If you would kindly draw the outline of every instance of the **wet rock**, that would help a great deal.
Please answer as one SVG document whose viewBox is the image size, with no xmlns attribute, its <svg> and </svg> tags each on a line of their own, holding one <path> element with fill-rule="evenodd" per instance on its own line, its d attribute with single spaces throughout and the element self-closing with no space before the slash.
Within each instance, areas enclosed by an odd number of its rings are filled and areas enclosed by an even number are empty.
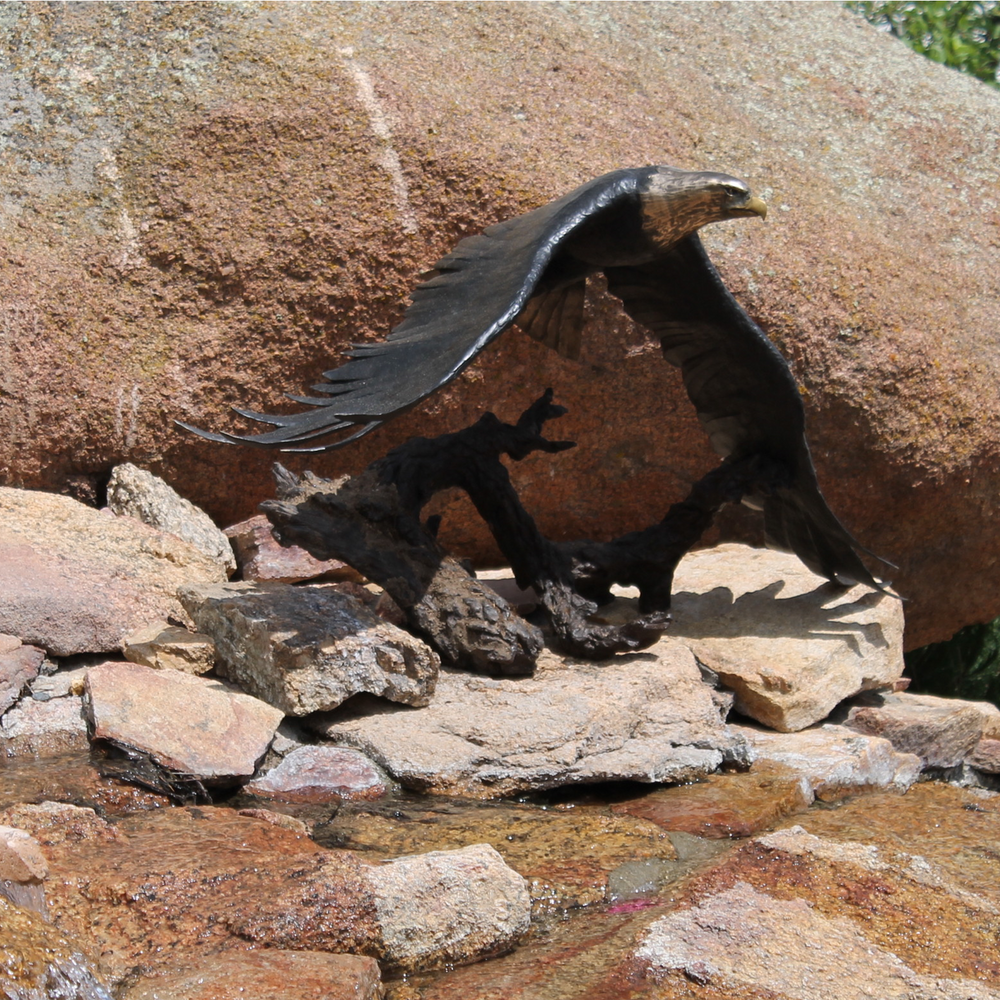
<svg viewBox="0 0 1000 1000">
<path fill-rule="evenodd" d="M 173 626 L 164 621 L 141 627 L 123 639 L 122 648 L 125 658 L 131 662 L 157 669 L 172 669 L 200 675 L 209 672 L 215 665 L 215 645 L 209 636 L 177 626 Z"/>
<path fill-rule="evenodd" d="M 117 827 L 97 815 L 93 809 L 68 803 L 46 801 L 38 804 L 21 803 L 7 808 L 0 813 L 0 821 L 27 832 L 40 843 L 48 847 L 91 841 L 119 844 L 125 840 Z"/>
<path fill-rule="evenodd" d="M 295 817 L 262 808 L 252 807 L 238 809 L 238 815 L 258 819 L 302 835 L 310 835 L 309 826 L 303 821 Z"/>
<path fill-rule="evenodd" d="M 912 754 L 896 752 L 889 741 L 878 737 L 865 736 L 840 726 L 824 725 L 792 734 L 771 733 L 746 727 L 734 727 L 752 742 L 758 761 L 767 760 L 784 766 L 806 778 L 817 798 L 828 801 L 865 789 L 892 789 L 904 792 L 919 776 L 922 765 L 920 758 Z"/>
<path fill-rule="evenodd" d="M 95 839 L 48 845 L 53 920 L 66 932 L 83 932 L 100 947 L 102 967 L 110 978 L 119 979 L 138 963 L 162 968 L 189 949 L 278 949 L 366 954 L 389 966 L 410 969 L 472 960 L 511 946 L 528 923 L 529 902 L 523 879 L 504 865 L 492 849 L 480 846 L 371 867 L 349 852 L 321 850 L 307 838 L 269 822 L 237 815 L 228 809 L 201 807 L 160 810 L 124 818 L 118 825 L 119 839 L 112 844 Z"/>
<path fill-rule="evenodd" d="M 44 651 L 33 646 L 19 644 L 17 647 L 6 652 L 0 652 L 0 716 L 4 713 L 18 698 L 26 686 L 37 677 L 39 668 L 45 657 Z"/>
<path fill-rule="evenodd" d="M 85 751 L 89 749 L 86 719 L 81 696 L 68 696 L 46 700 L 24 699 L 0 718 L 0 752 L 9 757 L 34 756 L 50 756 L 75 751 Z"/>
<path fill-rule="evenodd" d="M 0 879 L 18 882 L 40 881 L 46 877 L 48 869 L 47 863 L 36 840 L 27 832 L 15 827 L 0 825 Z"/>
<path fill-rule="evenodd" d="M 181 496 L 164 481 L 150 472 L 128 463 L 114 467 L 107 489 L 108 506 L 116 515 L 133 517 L 157 529 L 180 537 L 224 567 L 229 576 L 236 570 L 236 560 L 228 538 L 211 520 L 205 512 Z"/>
<path fill-rule="evenodd" d="M 294 716 L 333 708 L 361 691 L 410 705 L 426 705 L 434 687 L 440 659 L 425 643 L 376 616 L 352 598 L 329 588 L 295 587 L 283 584 L 228 584 L 211 587 L 184 587 L 178 593 L 200 630 L 214 639 L 218 658 L 218 672 L 240 684 L 247 691 Z"/>
<path fill-rule="evenodd" d="M 303 746 L 290 751 L 278 765 L 245 786 L 245 791 L 258 797 L 278 799 L 293 803 L 326 802 L 347 799 L 367 800 L 380 798 L 386 794 L 387 789 L 384 777 L 368 758 L 356 751 L 339 747 L 317 746 Z"/>
<path fill-rule="evenodd" d="M 0 898 L 0 925 L 3 929 L 0 939 L 0 989 L 6 1000 L 112 1000 L 112 996 L 79 946 L 71 942 L 39 915 L 19 908 Z"/>
<path fill-rule="evenodd" d="M 832 586 L 805 568 L 794 556 L 769 550 L 729 544 L 688 554 L 679 564 L 674 580 L 671 635 L 689 645 L 698 660 L 717 674 L 722 684 L 735 692 L 735 710 L 783 733 L 799 730 L 824 719 L 839 702 L 861 691 L 890 684 L 902 675 L 903 606 L 899 600 L 861 586 L 846 589 Z"/>
<path fill-rule="evenodd" d="M 872 996 L 890 1000 L 996 1000 L 1000 994 L 981 983 L 918 974 L 891 952 L 875 945 L 850 921 L 827 917 L 810 906 L 806 900 L 776 898 L 742 881 L 702 900 L 695 907 L 661 918 L 652 925 L 634 954 L 655 973 L 681 969 L 689 979 L 703 986 L 756 988 L 782 995 L 813 1000 L 842 1000 Z"/>
<path fill-rule="evenodd" d="M 61 657 L 82 652 L 118 651 L 123 635 L 150 620 L 169 615 L 185 617 L 175 593 L 181 583 L 211 582 L 226 578 L 221 567 L 186 542 L 134 520 L 100 512 L 64 496 L 0 487 L 0 590 L 5 595 L 0 607 L 0 628 Z"/>
<path fill-rule="evenodd" d="M 689 781 L 716 770 L 726 758 L 746 759 L 746 740 L 724 727 L 689 649 L 668 639 L 645 652 L 598 664 L 575 661 L 544 650 L 533 677 L 493 679 L 443 669 L 432 704 L 424 710 L 411 711 L 368 703 L 336 713 L 307 720 L 327 739 L 365 752 L 407 788 L 489 797 L 533 789 L 612 780 L 655 782 Z"/>
<path fill-rule="evenodd" d="M 318 952 L 267 949 L 253 952 L 225 952 L 208 956 L 192 953 L 184 962 L 191 970 L 141 980 L 119 995 L 119 1000 L 245 1000 L 248 996 L 272 1000 L 382 1000 L 381 977 L 376 960 L 362 956 L 330 954 Z"/>
<path fill-rule="evenodd" d="M 806 810 L 814 799 L 811 783 L 805 776 L 781 765 L 760 758 L 747 774 L 718 774 L 709 776 L 698 783 L 661 789 L 613 807 L 615 812 L 623 812 L 648 819 L 667 829 L 710 838 L 745 837 L 772 826 L 784 816 Z"/>
<path fill-rule="evenodd" d="M 322 577 L 352 580 L 358 579 L 358 573 L 340 560 L 318 560 L 297 545 L 282 546 L 273 536 L 270 523 L 264 515 L 255 516 L 225 529 L 225 534 L 231 541 L 243 579 L 247 581 L 292 583 Z"/>
<path fill-rule="evenodd" d="M 88 714 L 92 723 L 94 736 L 139 750 L 172 771 L 204 780 L 223 780 L 252 774 L 258 761 L 264 754 L 282 717 L 281 712 L 263 702 L 219 682 L 168 669 L 157 670 L 129 663 L 109 663 L 90 669 L 87 679 Z"/>
<path fill-rule="evenodd" d="M 948 768 L 958 765 L 972 752 L 981 739 L 983 731 L 983 714 L 975 703 L 960 700 L 906 693 L 870 692 L 856 700 L 847 713 L 843 726 L 864 734 L 882 737 L 889 740 L 897 751 L 914 754 L 920 757 L 925 767 Z"/>
<path fill-rule="evenodd" d="M 453 964 L 508 951 L 528 929 L 530 918 L 530 899 L 524 878 L 506 866 L 498 852 L 490 845 L 480 844 L 453 851 L 444 851 L 400 858 L 367 870 L 367 879 L 373 893 L 386 962 L 408 970 L 427 964 L 430 955 L 434 964 Z M 413 934 L 417 926 L 421 934 Z"/>
</svg>

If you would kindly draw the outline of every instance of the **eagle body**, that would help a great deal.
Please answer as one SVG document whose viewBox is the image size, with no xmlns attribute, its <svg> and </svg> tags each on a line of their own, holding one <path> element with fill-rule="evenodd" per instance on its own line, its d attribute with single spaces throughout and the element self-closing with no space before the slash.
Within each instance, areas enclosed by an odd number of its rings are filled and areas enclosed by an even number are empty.
<svg viewBox="0 0 1000 1000">
<path fill-rule="evenodd" d="M 490 227 L 459 242 L 414 290 L 403 319 L 383 342 L 355 345 L 342 366 L 325 372 L 313 395 L 289 397 L 312 408 L 300 413 L 277 415 L 238 410 L 243 415 L 272 425 L 273 430 L 245 436 L 212 434 L 189 427 L 209 439 L 315 452 L 344 445 L 407 410 L 458 375 L 486 345 L 515 323 L 535 338 L 573 359 L 579 355 L 587 279 L 600 272 L 628 315 L 659 337 L 666 360 L 681 369 L 685 387 L 716 453 L 731 461 L 759 455 L 784 468 L 786 484 L 748 502 L 764 511 L 765 535 L 772 546 L 796 553 L 812 571 L 842 584 L 860 582 L 882 589 L 857 554 L 860 547 L 828 507 L 820 491 L 806 438 L 803 403 L 786 361 L 728 291 L 703 248 L 696 230 L 715 221 L 766 214 L 766 208 L 743 181 L 721 173 L 684 171 L 665 165 L 610 172 L 543 206 Z M 331 444 L 311 445 L 315 440 L 346 431 L 348 435 Z"/>
</svg>

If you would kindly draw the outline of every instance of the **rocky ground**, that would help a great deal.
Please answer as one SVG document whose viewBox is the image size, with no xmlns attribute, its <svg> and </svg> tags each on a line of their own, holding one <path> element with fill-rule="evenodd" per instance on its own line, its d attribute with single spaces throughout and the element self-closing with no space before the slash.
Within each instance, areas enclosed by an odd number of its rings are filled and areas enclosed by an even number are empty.
<svg viewBox="0 0 1000 1000">
<path fill-rule="evenodd" d="M 457 672 L 400 623 L 399 609 L 347 567 L 277 546 L 258 519 L 220 533 L 204 515 L 142 469 L 118 467 L 103 511 L 51 494 L 0 488 L 0 634 L 0 984 L 9 998 L 229 998 L 389 997 L 393 1000 L 608 998 L 998 998 L 1000 912 L 1000 711 L 993 705 L 909 694 L 902 673 L 903 603 L 889 595 L 833 588 L 786 556 L 732 544 L 693 554 L 677 570 L 672 629 L 651 649 L 594 664 L 544 650 L 532 677 L 500 678 Z M 635 613 L 628 592 L 598 614 L 610 622 Z M 530 597 L 491 573 L 496 587 L 530 615 Z"/>
</svg>

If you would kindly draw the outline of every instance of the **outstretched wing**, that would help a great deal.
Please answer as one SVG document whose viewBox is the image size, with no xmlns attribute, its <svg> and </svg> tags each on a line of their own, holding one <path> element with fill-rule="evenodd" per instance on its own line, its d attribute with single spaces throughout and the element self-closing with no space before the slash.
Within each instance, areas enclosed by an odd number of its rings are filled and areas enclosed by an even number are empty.
<svg viewBox="0 0 1000 1000">
<path fill-rule="evenodd" d="M 685 386 L 715 450 L 723 456 L 737 459 L 760 453 L 778 461 L 790 471 L 791 483 L 761 498 L 767 542 L 774 547 L 795 553 L 814 572 L 841 583 L 859 582 L 883 590 L 858 556 L 859 545 L 829 508 L 820 490 L 805 435 L 804 410 L 798 388 L 785 359 L 733 298 L 710 261 L 697 235 L 691 235 L 648 265 L 606 268 L 609 290 L 621 299 L 627 314 L 660 337 L 665 358 L 680 367 Z"/>
<path fill-rule="evenodd" d="M 302 443 L 358 425 L 364 425 L 350 440 L 409 408 L 458 375 L 487 344 L 512 324 L 527 304 L 558 247 L 581 223 L 637 194 L 654 167 L 616 171 L 590 182 L 555 202 L 492 227 L 462 241 L 434 266 L 434 276 L 414 289 L 405 317 L 384 342 L 354 346 L 345 365 L 322 374 L 325 381 L 311 388 L 322 396 L 292 397 L 315 408 L 286 416 L 240 411 L 243 415 L 275 425 L 275 430 L 249 436 L 225 435 L 224 440 L 274 446 Z M 342 441 L 304 450 L 325 450 L 347 442 Z"/>
</svg>

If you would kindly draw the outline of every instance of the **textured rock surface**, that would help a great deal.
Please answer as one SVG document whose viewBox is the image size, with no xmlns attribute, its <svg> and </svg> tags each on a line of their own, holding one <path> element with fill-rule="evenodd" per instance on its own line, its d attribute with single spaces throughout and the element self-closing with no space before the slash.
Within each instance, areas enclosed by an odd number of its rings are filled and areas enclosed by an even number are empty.
<svg viewBox="0 0 1000 1000">
<path fill-rule="evenodd" d="M 228 539 L 204 512 L 182 497 L 162 479 L 130 463 L 114 467 L 107 489 L 108 505 L 115 514 L 134 517 L 153 527 L 180 537 L 222 565 L 230 576 L 236 570 L 236 559 Z"/>
<path fill-rule="evenodd" d="M 979 770 L 992 774 L 1000 774 L 1000 740 L 994 739 L 981 739 L 966 759 L 966 763 Z"/>
<path fill-rule="evenodd" d="M 857 1000 L 875 996 L 889 1000 L 998 1000 L 1000 993 L 980 983 L 920 975 L 889 951 L 876 947 L 853 923 L 817 914 L 806 901 L 775 898 L 740 881 L 731 888 L 702 900 L 696 907 L 660 919 L 651 928 L 636 951 L 636 957 L 658 972 L 678 969 L 700 985 L 744 986 L 767 990 L 791 1000 Z"/>
<path fill-rule="evenodd" d="M 388 865 L 368 866 L 349 851 L 324 851 L 306 837 L 275 824 L 235 814 L 226 808 L 164 809 L 124 818 L 110 839 L 97 827 L 81 829 L 77 836 L 59 838 L 59 815 L 52 818 L 49 837 L 37 812 L 25 814 L 49 861 L 53 921 L 65 933 L 83 932 L 100 952 L 102 969 L 116 980 L 138 963 L 160 968 L 191 948 L 348 952 L 370 956 L 387 965 L 408 969 L 468 961 L 511 946 L 528 923 L 530 905 L 523 878 L 505 866 L 494 850 L 480 845 L 454 851 L 402 858 Z M 13 823 L 10 809 L 1 817 Z M 162 919 L 167 906 L 172 919 Z"/>
<path fill-rule="evenodd" d="M 123 655 L 131 662 L 157 669 L 172 669 L 200 675 L 209 672 L 214 666 L 216 657 L 214 644 L 209 636 L 163 622 L 157 622 L 132 632 L 122 640 Z"/>
<path fill-rule="evenodd" d="M 817 798 L 831 800 L 865 789 L 892 789 L 904 792 L 919 776 L 922 764 L 920 758 L 910 753 L 897 753 L 889 741 L 878 737 L 864 736 L 844 727 L 833 725 L 822 726 L 791 734 L 781 734 L 742 727 L 733 727 L 751 742 L 759 760 L 777 763 L 798 773 L 809 781 Z"/>
<path fill-rule="evenodd" d="M 47 862 L 37 841 L 26 831 L 12 827 L 0 825 L 0 880 L 20 882 L 38 881 L 46 877 L 48 870 Z"/>
<path fill-rule="evenodd" d="M 0 590 L 5 598 L 0 604 L 0 629 L 58 655 L 117 650 L 124 634 L 149 621 L 169 615 L 184 617 L 184 612 L 175 595 L 179 584 L 224 580 L 225 570 L 185 541 L 134 520 L 100 512 L 67 497 L 0 487 Z"/>
<path fill-rule="evenodd" d="M 342 799 L 376 799 L 384 795 L 387 789 L 384 777 L 368 758 L 356 751 L 340 747 L 304 746 L 295 749 L 286 755 L 278 765 L 245 786 L 245 791 L 258 797 L 279 799 L 288 802 L 327 802 Z"/>
<path fill-rule="evenodd" d="M 39 668 L 44 659 L 44 651 L 35 647 L 19 643 L 16 649 L 0 653 L 0 716 L 4 713 L 18 698 L 25 687 L 37 677 Z"/>
<path fill-rule="evenodd" d="M 0 898 L 0 926 L 4 930 L 0 937 L 0 989 L 7 1000 L 111 1000 L 113 996 L 95 972 L 94 967 L 78 945 L 69 941 L 41 916 L 21 909 Z"/>
<path fill-rule="evenodd" d="M 291 583 L 323 576 L 346 579 L 356 579 L 357 573 L 340 560 L 317 560 L 297 545 L 281 546 L 273 536 L 270 523 L 264 515 L 257 515 L 225 529 L 225 534 L 230 539 L 243 580 L 251 581 L 266 581 Z"/>
<path fill-rule="evenodd" d="M 377 961 L 361 956 L 329 954 L 320 952 L 268 949 L 255 952 L 224 953 L 203 957 L 193 954 L 191 971 L 142 980 L 119 995 L 119 1000 L 243 1000 L 247 997 L 257 997 L 269 1000 L 382 1000 L 381 978 Z"/>
<path fill-rule="evenodd" d="M 212 587 L 183 587 L 179 595 L 200 630 L 212 637 L 217 649 L 218 671 L 287 714 L 300 715 L 334 708 L 353 695 L 363 691 L 405 704 L 425 705 L 434 689 L 440 659 L 425 643 L 375 615 L 354 599 L 329 588 L 298 588 L 283 584 L 229 584 Z"/>
<path fill-rule="evenodd" d="M 0 718 L 0 750 L 7 756 L 49 756 L 70 751 L 88 750 L 89 746 L 86 721 L 81 696 L 55 698 L 44 701 L 27 698 L 12 708 Z"/>
<path fill-rule="evenodd" d="M 802 729 L 826 718 L 839 701 L 870 688 L 890 684 L 902 674 L 903 605 L 899 600 L 859 585 L 848 590 L 832 587 L 804 567 L 793 555 L 729 544 L 686 555 L 675 572 L 671 635 L 689 644 L 697 659 L 717 673 L 722 683 L 735 692 L 735 709 L 782 733 Z"/>
<path fill-rule="evenodd" d="M 716 770 L 725 759 L 745 759 L 746 744 L 724 727 L 690 652 L 680 644 L 667 639 L 646 651 L 598 664 L 567 660 L 545 650 L 533 678 L 495 679 L 443 670 L 431 705 L 417 712 L 365 704 L 357 717 L 336 713 L 310 721 L 327 739 L 362 750 L 408 788 L 482 796 L 503 795 L 529 789 L 611 780 L 684 782 Z"/>
<path fill-rule="evenodd" d="M 906 693 L 870 692 L 851 707 L 843 724 L 848 728 L 867 735 L 878 736 L 889 740 L 897 751 L 914 754 L 920 757 L 924 766 L 946 768 L 958 765 L 973 751 L 983 735 L 983 716 L 977 704 L 966 701 Z"/>
<path fill-rule="evenodd" d="M 454 964 L 472 954 L 486 956 L 509 950 L 528 929 L 531 906 L 526 880 L 506 865 L 497 851 L 490 845 L 480 844 L 461 849 L 405 857 L 366 870 L 366 879 L 372 891 L 386 960 L 393 966 L 409 969 L 428 964 L 430 955 L 434 964 Z"/>
<path fill-rule="evenodd" d="M 87 679 L 87 709 L 96 738 L 108 739 L 142 751 L 168 769 L 208 781 L 250 775 L 268 747 L 283 713 L 258 699 L 227 687 L 221 682 L 167 669 L 157 670 L 129 663 L 109 663 L 90 669 Z"/>
<path fill-rule="evenodd" d="M 982 83 L 930 62 L 833 4 L 322 5 L 250 4 L 91 6 L 5 7 L 3 51 L 10 53 L 9 150 L 2 156 L 4 269 L 1 286 L 5 407 L 0 418 L 0 472 L 9 483 L 85 489 L 123 459 L 151 468 L 226 524 L 247 516 L 271 490 L 271 455 L 199 442 L 171 428 L 175 416 L 218 428 L 237 426 L 227 407 L 291 406 L 279 393 L 303 391 L 346 344 L 380 336 L 397 320 L 413 278 L 461 237 L 512 213 L 536 206 L 609 169 L 664 160 L 684 167 L 725 169 L 748 178 L 773 207 L 766 226 L 726 225 L 707 235 L 727 282 L 789 357 L 803 389 L 820 480 L 834 507 L 865 543 L 901 565 L 895 582 L 910 600 L 909 644 L 923 644 L 1000 613 L 993 577 L 997 480 L 995 243 L 997 95 Z M 549 459 L 531 459 L 514 473 L 545 530 L 573 538 L 652 524 L 713 461 L 678 379 L 639 332 L 598 301 L 580 365 L 565 360 L 512 332 L 445 392 L 351 450 L 307 461 L 325 474 L 354 470 L 407 434 L 451 431 L 489 407 L 505 416 L 550 384 L 571 411 L 559 433 L 580 443 L 551 477 Z M 448 503 L 446 538 L 486 555 L 486 534 L 462 502 Z"/>
</svg>

